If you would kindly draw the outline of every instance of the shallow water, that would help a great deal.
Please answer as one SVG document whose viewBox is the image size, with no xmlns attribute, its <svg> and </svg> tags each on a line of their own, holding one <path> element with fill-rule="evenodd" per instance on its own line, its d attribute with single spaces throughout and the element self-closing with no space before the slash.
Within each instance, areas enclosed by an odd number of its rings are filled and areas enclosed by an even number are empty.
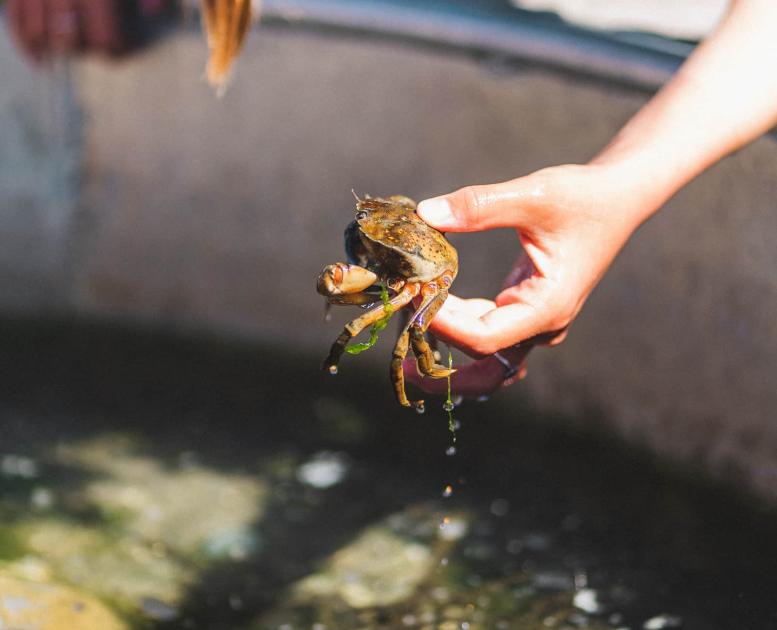
<svg viewBox="0 0 777 630">
<path fill-rule="evenodd" d="M 514 391 L 486 403 L 467 403 L 453 412 L 461 424 L 453 457 L 443 400 L 430 401 L 425 416 L 405 412 L 394 405 L 384 374 L 356 368 L 359 358 L 350 358 L 335 378 L 317 371 L 319 358 L 238 343 L 81 325 L 5 323 L 0 326 L 0 515 L 0 579 L 69 586 L 80 598 L 106 603 L 119 623 L 145 628 L 337 629 L 414 628 L 449 630 L 563 628 L 656 628 L 717 629 L 777 627 L 777 587 L 772 576 L 777 549 L 777 520 L 767 510 L 716 485 L 691 480 L 616 442 L 593 433 L 564 431 L 558 419 L 541 418 L 516 408 Z M 0 600 L 0 618 L 12 614 Z"/>
</svg>

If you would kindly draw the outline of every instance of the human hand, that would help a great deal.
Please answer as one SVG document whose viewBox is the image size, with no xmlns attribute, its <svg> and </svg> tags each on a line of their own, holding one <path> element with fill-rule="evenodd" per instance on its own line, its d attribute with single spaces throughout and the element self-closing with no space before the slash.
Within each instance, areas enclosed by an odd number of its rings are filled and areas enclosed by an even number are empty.
<svg viewBox="0 0 777 630">
<path fill-rule="evenodd" d="M 139 43 L 144 20 L 159 16 L 167 10 L 171 3 L 166 0 L 7 0 L 7 14 L 9 25 L 18 43 L 27 56 L 37 61 L 53 54 L 68 54 L 78 52 L 97 52 L 115 56 L 126 52 Z"/>
<path fill-rule="evenodd" d="M 490 392 L 504 384 L 505 366 L 491 355 L 498 352 L 524 375 L 526 355 L 535 344 L 559 344 L 587 298 L 633 231 L 683 186 L 715 162 L 748 143 L 777 124 L 777 74 L 761 72 L 777 63 L 777 4 L 772 0 L 742 0 L 732 3 L 730 11 L 714 33 L 693 52 L 673 79 L 639 110 L 590 164 L 553 167 L 502 184 L 469 187 L 419 204 L 418 213 L 426 222 L 443 231 L 462 232 L 514 227 L 524 250 L 507 278 L 505 287 L 494 301 L 448 299 L 431 324 L 432 332 L 479 360 L 460 368 L 452 377 L 452 390 L 468 396 Z M 408 378 L 429 392 L 444 392 L 448 384 L 419 378 L 411 361 L 405 365 Z"/>
<path fill-rule="evenodd" d="M 587 298 L 633 231 L 654 209 L 650 200 L 640 196 L 618 168 L 605 164 L 591 164 L 586 166 L 570 165 L 548 168 L 527 176 L 499 184 L 468 187 L 447 195 L 422 202 L 418 208 L 419 215 L 432 226 L 446 232 L 472 232 L 508 227 L 515 228 L 523 250 L 508 274 L 503 290 L 492 300 L 449 297 L 429 328 L 438 336 L 477 360 L 458 369 L 452 377 L 452 390 L 457 394 L 471 396 L 487 394 L 524 376 L 526 357 L 534 345 L 554 345 L 560 343 Z M 411 360 L 404 365 L 408 379 L 430 393 L 444 393 L 447 383 L 420 378 Z M 505 380 L 510 375 L 505 362 L 515 367 L 517 373 Z M 494 357 L 497 351 L 504 362 Z"/>
</svg>

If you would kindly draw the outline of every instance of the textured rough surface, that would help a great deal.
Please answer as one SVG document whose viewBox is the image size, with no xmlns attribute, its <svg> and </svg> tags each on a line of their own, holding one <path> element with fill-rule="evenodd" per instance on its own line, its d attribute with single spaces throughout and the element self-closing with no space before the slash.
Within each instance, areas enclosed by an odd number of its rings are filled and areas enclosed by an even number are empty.
<svg viewBox="0 0 777 630">
<path fill-rule="evenodd" d="M 46 630 L 126 630 L 127 626 L 116 618 L 104 605 L 90 596 L 79 593 L 66 587 L 36 583 L 0 574 L 0 627 L 21 630 L 25 629 Z"/>
<path fill-rule="evenodd" d="M 68 146 L 82 151 L 77 214 L 60 214 L 45 204 L 57 178 L 42 166 L 24 196 L 6 182 L 52 160 L 46 147 L 52 135 L 31 106 L 37 90 L 49 89 L 42 75 L 28 76 L 16 60 L 2 101 L 2 138 L 13 128 L 20 153 L 2 148 L 2 205 L 13 209 L 3 223 L 0 274 L 5 279 L 1 301 L 30 309 L 70 307 L 81 313 L 204 328 L 292 343 L 319 355 L 336 327 L 321 323 L 321 306 L 312 284 L 322 264 L 341 254 L 342 227 L 352 215 L 351 189 L 376 194 L 403 193 L 419 199 L 464 185 L 510 178 L 550 164 L 588 159 L 643 102 L 644 97 L 539 73 L 496 74 L 465 59 L 382 42 L 366 42 L 267 29 L 252 33 L 229 93 L 218 100 L 200 78 L 206 50 L 198 34 L 178 34 L 118 65 L 93 60 L 75 68 L 75 94 L 83 109 L 83 136 Z M 517 389 L 541 409 L 586 421 L 595 417 L 630 440 L 746 483 L 766 496 L 777 497 L 777 427 L 772 418 L 777 396 L 772 380 L 777 354 L 777 253 L 772 236 L 777 232 L 777 144 L 767 137 L 719 164 L 679 194 L 634 237 L 581 314 L 565 344 L 554 352 L 538 351 L 531 361 L 528 380 Z M 456 290 L 465 297 L 495 291 L 516 250 L 510 233 L 456 236 L 461 268 Z M 40 157 L 6 166 L 34 146 L 17 132 L 25 115 L 42 140 Z M 14 55 L 1 35 L 0 55 Z"/>
<path fill-rule="evenodd" d="M 61 445 L 48 457 L 57 472 L 30 494 L 31 511 L 9 501 L 2 506 L 16 518 L 7 518 L 6 529 L 0 530 L 0 553 L 15 550 L 16 556 L 3 565 L 6 574 L 53 584 L 60 579 L 87 592 L 119 604 L 125 610 L 141 611 L 147 616 L 172 615 L 205 568 L 216 562 L 234 561 L 238 563 L 260 550 L 252 525 L 263 516 L 268 489 L 259 477 L 224 473 L 184 460 L 180 466 L 165 465 L 149 454 L 141 455 L 142 447 L 124 435 L 110 434 Z M 13 495 L 13 489 L 5 477 L 5 491 Z M 93 517 L 84 521 L 83 514 L 89 513 Z"/>
<path fill-rule="evenodd" d="M 102 513 L 119 515 L 124 525 L 132 535 L 182 554 L 213 551 L 230 536 L 235 539 L 235 549 L 225 549 L 225 555 L 246 556 L 252 549 L 241 549 L 237 542 L 248 526 L 261 517 L 267 491 L 263 484 L 251 477 L 235 475 L 215 475 L 209 470 L 194 464 L 188 465 L 179 470 L 168 470 L 152 458 L 135 452 L 131 441 L 114 435 L 60 448 L 59 458 L 61 462 L 96 475 L 96 479 L 85 485 L 81 499 L 98 507 Z"/>
<path fill-rule="evenodd" d="M 305 578 L 294 586 L 295 598 L 302 602 L 339 597 L 352 608 L 362 608 L 391 605 L 403 601 L 415 593 L 418 586 L 435 567 L 434 557 L 429 548 L 421 543 L 405 540 L 385 528 L 376 528 L 364 533 L 345 548 L 338 551 L 320 572 Z"/>
<path fill-rule="evenodd" d="M 551 627 L 568 630 L 581 626 L 596 630 L 607 627 L 601 619 L 584 614 L 572 592 L 570 579 L 562 579 L 551 589 L 534 588 L 545 579 L 542 574 L 519 573 L 504 579 L 486 580 L 468 573 L 467 562 L 457 558 L 458 552 L 470 560 L 490 555 L 484 547 L 464 546 L 469 531 L 473 515 L 462 513 L 448 516 L 441 526 L 443 514 L 423 505 L 415 505 L 401 512 L 394 513 L 361 533 L 327 559 L 319 570 L 298 581 L 274 607 L 257 618 L 250 628 L 256 630 L 306 626 L 309 619 L 325 620 L 327 626 L 342 629 L 391 629 L 405 627 L 433 628 L 439 630 L 476 630 L 517 628 L 535 630 Z M 444 534 L 448 527 L 457 533 Z"/>
<path fill-rule="evenodd" d="M 59 63 L 47 73 L 34 72 L 15 55 L 0 11 L 0 59 L 3 87 L 0 91 L 0 205 L 2 209 L 0 231 L 0 307 L 25 308 L 31 304 L 57 306 L 66 300 L 69 287 L 67 271 L 70 266 L 71 242 L 78 192 L 80 149 L 80 114 L 74 99 L 68 66 Z"/>
<path fill-rule="evenodd" d="M 37 569 L 51 573 L 94 594 L 118 601 L 128 607 L 139 607 L 144 598 L 153 597 L 168 604 L 175 604 L 183 597 L 187 586 L 193 582 L 196 573 L 162 549 L 160 554 L 149 542 L 126 536 L 118 538 L 105 528 L 87 527 L 62 519 L 36 519 L 18 528 L 29 550 L 43 563 Z"/>
</svg>

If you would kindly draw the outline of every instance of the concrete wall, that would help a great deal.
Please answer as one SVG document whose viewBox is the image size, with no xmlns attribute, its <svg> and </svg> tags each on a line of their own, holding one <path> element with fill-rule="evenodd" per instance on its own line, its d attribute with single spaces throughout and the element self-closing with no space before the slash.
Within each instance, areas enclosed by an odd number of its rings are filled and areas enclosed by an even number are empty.
<svg viewBox="0 0 777 630">
<path fill-rule="evenodd" d="M 79 110 L 75 103 L 68 67 L 61 63 L 49 73 L 34 73 L 18 59 L 4 29 L 0 26 L 0 189 L 0 304 L 10 307 L 52 306 L 66 299 L 67 285 L 62 274 L 68 263 L 69 236 L 78 202 L 82 135 Z"/>
<path fill-rule="evenodd" d="M 29 70 L 0 35 L 0 58 L 4 87 L 0 97 L 0 303 L 12 309 L 74 311 L 85 314 L 167 322 L 295 343 L 320 356 L 345 318 L 344 311 L 324 325 L 313 281 L 322 264 L 341 259 L 341 232 L 354 210 L 350 189 L 373 194 L 402 193 L 422 198 L 467 184 L 501 180 L 555 163 L 585 161 L 644 102 L 641 96 L 539 73 L 500 75 L 463 58 L 392 45 L 267 28 L 252 34 L 231 90 L 219 100 L 201 79 L 206 50 L 198 34 L 182 32 L 116 65 L 92 60 L 52 74 Z M 528 396 L 538 408 L 585 420 L 599 416 L 626 438 L 745 482 L 766 496 L 777 498 L 777 386 L 777 247 L 777 145 L 763 138 L 694 182 L 636 235 L 590 300 L 563 346 L 534 355 L 527 381 L 503 397 Z M 456 292 L 467 297 L 495 291 L 515 252 L 515 237 L 508 233 L 456 237 L 463 266 Z M 374 352 L 367 360 L 383 362 L 387 357 Z"/>
</svg>

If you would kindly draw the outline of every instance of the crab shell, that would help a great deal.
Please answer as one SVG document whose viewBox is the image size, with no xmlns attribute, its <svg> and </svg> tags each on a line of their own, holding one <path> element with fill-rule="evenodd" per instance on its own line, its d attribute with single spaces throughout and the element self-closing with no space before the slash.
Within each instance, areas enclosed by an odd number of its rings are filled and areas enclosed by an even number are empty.
<svg viewBox="0 0 777 630">
<path fill-rule="evenodd" d="M 345 248 L 349 263 L 364 267 L 377 274 L 381 280 L 403 279 L 408 282 L 430 282 L 446 272 L 454 274 L 451 282 L 459 269 L 457 252 L 442 233 L 428 225 L 416 214 L 416 203 L 406 197 L 393 197 L 386 199 L 368 197 L 358 201 L 356 219 L 349 224 L 345 231 Z"/>
</svg>

